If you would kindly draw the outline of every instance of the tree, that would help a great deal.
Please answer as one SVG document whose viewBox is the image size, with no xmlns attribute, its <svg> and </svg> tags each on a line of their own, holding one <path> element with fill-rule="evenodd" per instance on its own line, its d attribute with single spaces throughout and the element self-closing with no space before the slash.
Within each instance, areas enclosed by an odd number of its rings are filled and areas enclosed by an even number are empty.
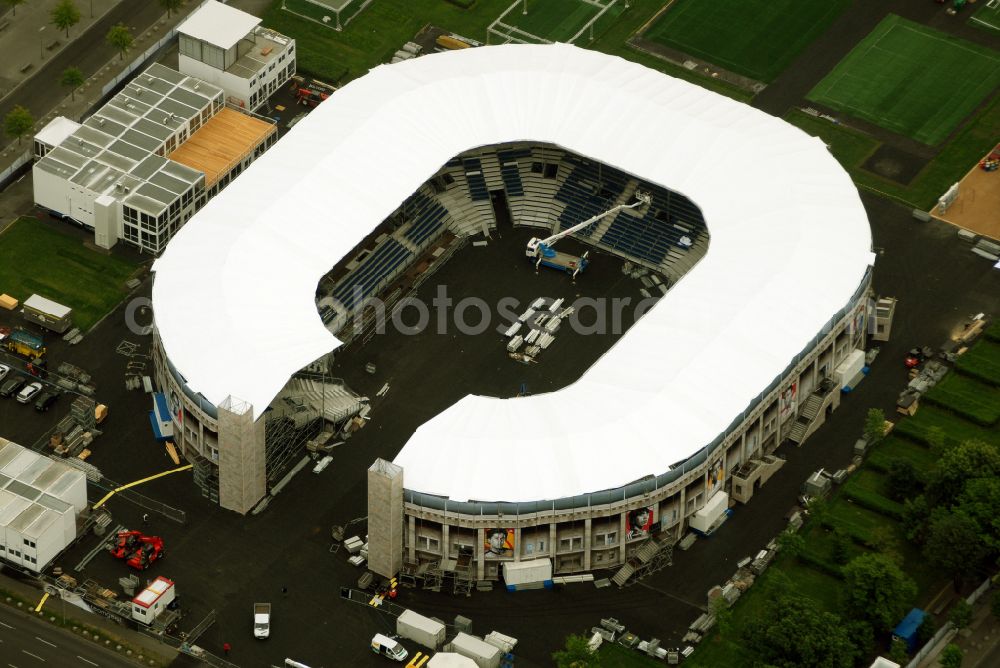
<svg viewBox="0 0 1000 668">
<path fill-rule="evenodd" d="M 930 514 L 930 508 L 925 495 L 919 495 L 911 499 L 907 499 L 904 503 L 902 522 L 906 537 L 910 541 L 920 545 L 925 543 Z"/>
<path fill-rule="evenodd" d="M 171 16 L 172 12 L 178 10 L 184 0 L 159 0 L 160 6 L 168 12 L 168 18 Z"/>
<path fill-rule="evenodd" d="M 556 664 L 557 668 L 600 668 L 600 655 L 591 652 L 588 646 L 589 638 L 583 635 L 571 635 L 566 638 L 564 649 L 553 653 L 552 657 Z"/>
<path fill-rule="evenodd" d="M 18 144 L 20 145 L 22 137 L 33 129 L 35 121 L 30 112 L 23 106 L 17 105 L 5 116 L 4 123 L 4 128 L 5 134 L 18 140 Z"/>
<path fill-rule="evenodd" d="M 942 668 L 959 668 L 962 664 L 964 656 L 962 650 L 956 645 L 950 642 L 942 651 L 938 658 Z"/>
<path fill-rule="evenodd" d="M 831 557 L 834 562 L 839 565 L 844 565 L 849 561 L 850 555 L 851 539 L 845 532 L 838 528 L 833 533 L 833 541 L 831 551 Z"/>
<path fill-rule="evenodd" d="M 867 413 L 864 425 L 864 435 L 869 446 L 873 446 L 879 443 L 883 439 L 885 432 L 885 416 L 882 409 L 875 408 L 870 408 Z"/>
<path fill-rule="evenodd" d="M 903 667 L 909 663 L 909 654 L 906 642 L 899 638 L 893 638 L 890 645 L 889 655 L 888 658 Z"/>
<path fill-rule="evenodd" d="M 125 55 L 132 45 L 134 41 L 134 37 L 126 26 L 120 23 L 110 28 L 106 36 L 106 43 L 114 48 L 119 52 L 121 61 Z"/>
<path fill-rule="evenodd" d="M 967 628 L 971 622 L 973 610 L 971 605 L 963 598 L 959 598 L 949 614 L 949 621 L 959 630 Z"/>
<path fill-rule="evenodd" d="M 991 612 L 995 618 L 1000 619 L 1000 591 L 996 591 L 991 598 Z"/>
<path fill-rule="evenodd" d="M 759 661 L 781 668 L 850 668 L 859 654 L 858 649 L 851 641 L 846 624 L 840 617 L 820 609 L 814 600 L 793 595 L 772 598 L 763 614 L 750 621 L 744 628 L 743 639 L 747 648 L 759 655 Z"/>
<path fill-rule="evenodd" d="M 977 573 L 982 566 L 989 552 L 989 548 L 984 542 L 977 522 L 963 512 L 937 508 L 931 514 L 923 554 L 930 564 L 951 576 L 956 590 L 958 590 L 963 580 Z"/>
<path fill-rule="evenodd" d="M 11 7 L 13 16 L 16 16 L 16 7 L 20 5 L 25 3 L 26 0 L 3 0 L 4 4 L 5 4 Z"/>
<path fill-rule="evenodd" d="M 976 440 L 968 440 L 945 450 L 934 469 L 927 486 L 927 493 L 932 505 L 951 505 L 963 491 L 967 482 L 974 479 L 995 477 L 1000 474 L 1000 452 L 995 445 Z"/>
<path fill-rule="evenodd" d="M 805 548 L 805 539 L 799 534 L 791 530 L 787 529 L 778 535 L 778 543 L 781 551 L 793 556 L 798 556 Z"/>
<path fill-rule="evenodd" d="M 719 595 L 711 603 L 711 613 L 715 616 L 715 620 L 720 636 L 729 638 L 733 629 L 732 623 L 733 615 L 733 611 L 729 603 L 724 596 Z"/>
<path fill-rule="evenodd" d="M 71 99 L 75 101 L 75 90 L 81 86 L 84 83 L 85 79 L 81 70 L 76 67 L 72 66 L 64 70 L 60 78 L 60 84 L 71 89 Z"/>
<path fill-rule="evenodd" d="M 80 21 L 81 15 L 73 0 L 60 0 L 59 4 L 51 11 L 51 22 L 58 28 L 65 31 L 67 39 L 69 36 L 69 29 Z"/>
<path fill-rule="evenodd" d="M 967 482 L 958 500 L 958 507 L 976 521 L 984 538 L 994 552 L 1000 550 L 1000 478 L 992 477 L 974 479 Z"/>
<path fill-rule="evenodd" d="M 894 561 L 885 555 L 875 553 L 862 555 L 853 559 L 844 567 L 843 572 L 846 588 L 846 606 L 848 615 L 855 619 L 868 620 L 877 631 L 885 631 L 891 629 L 899 620 L 916 595 L 917 589 L 913 580 L 903 573 Z"/>
<path fill-rule="evenodd" d="M 889 465 L 887 474 L 888 492 L 891 499 L 900 502 L 918 495 L 922 486 L 920 476 L 915 467 L 909 460 L 893 459 Z"/>
</svg>

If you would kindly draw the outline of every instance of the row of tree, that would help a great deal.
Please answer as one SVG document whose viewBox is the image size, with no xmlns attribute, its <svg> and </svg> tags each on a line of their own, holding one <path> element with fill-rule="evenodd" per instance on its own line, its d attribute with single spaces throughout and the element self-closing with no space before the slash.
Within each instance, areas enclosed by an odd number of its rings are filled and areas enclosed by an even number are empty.
<svg viewBox="0 0 1000 668">
<path fill-rule="evenodd" d="M 74 0 L 61 0 L 57 6 L 51 11 L 51 23 L 61 30 L 65 30 L 66 37 L 69 38 L 69 30 L 81 20 L 81 12 Z M 168 12 L 168 17 L 181 6 L 184 0 L 158 0 L 158 4 Z M 17 7 L 26 4 L 27 0 L 2 0 L 2 2 L 11 8 L 15 17 Z"/>
</svg>

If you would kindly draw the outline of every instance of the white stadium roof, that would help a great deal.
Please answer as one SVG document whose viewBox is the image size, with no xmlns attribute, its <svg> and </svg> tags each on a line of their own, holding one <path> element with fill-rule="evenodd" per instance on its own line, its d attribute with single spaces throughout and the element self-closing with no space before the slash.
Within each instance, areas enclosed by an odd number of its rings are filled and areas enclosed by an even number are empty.
<svg viewBox="0 0 1000 668">
<path fill-rule="evenodd" d="M 869 223 L 855 187 L 822 142 L 761 111 L 622 59 L 566 45 L 508 45 L 433 54 L 377 69 L 344 87 L 318 107 L 181 229 L 157 263 L 153 295 L 158 330 L 166 353 L 192 389 L 218 405 L 231 395 L 251 403 L 258 416 L 296 371 L 340 344 L 321 323 L 313 297 L 320 278 L 451 157 L 478 146 L 529 140 L 554 144 L 682 193 L 701 208 L 711 238 L 707 254 L 675 287 L 575 383 L 555 393 L 510 399 L 468 396 L 419 427 L 396 458 L 408 489 L 460 499 L 519 501 L 559 498 L 618 486 L 667 469 L 713 441 L 788 365 L 851 298 L 873 261 Z"/>
</svg>

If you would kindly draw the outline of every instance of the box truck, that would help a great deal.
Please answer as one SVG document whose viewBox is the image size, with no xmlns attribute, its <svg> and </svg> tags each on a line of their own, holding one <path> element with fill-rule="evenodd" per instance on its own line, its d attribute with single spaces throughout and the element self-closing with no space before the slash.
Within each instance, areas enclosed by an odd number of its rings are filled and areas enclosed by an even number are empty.
<svg viewBox="0 0 1000 668">
<path fill-rule="evenodd" d="M 253 603 L 254 636 L 258 639 L 265 639 L 269 637 L 270 629 L 271 603 Z"/>
<path fill-rule="evenodd" d="M 438 621 L 420 615 L 412 610 L 405 610 L 397 619 L 397 625 L 396 632 L 400 637 L 412 640 L 426 647 L 436 650 L 444 643 L 446 632 L 445 625 Z"/>
</svg>

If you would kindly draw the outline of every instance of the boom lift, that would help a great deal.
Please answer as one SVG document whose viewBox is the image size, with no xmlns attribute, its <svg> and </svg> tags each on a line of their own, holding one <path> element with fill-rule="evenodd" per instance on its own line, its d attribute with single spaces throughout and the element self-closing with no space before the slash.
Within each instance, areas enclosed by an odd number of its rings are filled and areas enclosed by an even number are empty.
<svg viewBox="0 0 1000 668">
<path fill-rule="evenodd" d="M 543 239 L 534 237 L 529 240 L 526 250 L 526 257 L 533 261 L 537 272 L 538 268 L 543 265 L 564 271 L 574 278 L 588 266 L 589 251 L 578 257 L 574 255 L 559 252 L 553 249 L 556 242 L 565 237 L 585 228 L 609 215 L 615 214 L 626 209 L 632 209 L 651 203 L 651 195 L 637 190 L 635 194 L 636 201 L 630 204 L 623 204 L 617 205 L 608 210 L 560 232 Z"/>
</svg>

